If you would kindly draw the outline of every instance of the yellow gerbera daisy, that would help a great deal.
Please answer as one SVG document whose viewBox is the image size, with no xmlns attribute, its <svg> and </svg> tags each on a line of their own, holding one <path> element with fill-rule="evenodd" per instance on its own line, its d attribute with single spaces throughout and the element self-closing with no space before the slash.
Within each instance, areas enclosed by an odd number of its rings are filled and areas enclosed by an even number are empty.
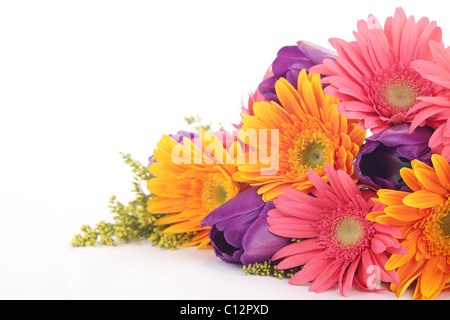
<svg viewBox="0 0 450 320">
<path fill-rule="evenodd" d="M 254 149 L 246 155 L 246 161 L 240 161 L 238 165 L 238 172 L 233 177 L 238 181 L 248 182 L 253 186 L 261 186 L 258 191 L 265 201 L 272 200 L 286 188 L 292 188 L 308 192 L 313 186 L 308 177 L 307 172 L 310 168 L 326 180 L 325 166 L 326 162 L 336 169 L 341 169 L 351 175 L 353 174 L 353 161 L 364 141 L 366 132 L 360 129 L 357 120 L 349 120 L 343 115 L 339 115 L 337 109 L 338 99 L 324 94 L 319 75 L 302 70 L 299 75 L 297 90 L 283 78 L 278 80 L 275 87 L 281 106 L 274 102 L 255 102 L 253 106 L 254 116 L 244 115 L 242 129 L 238 134 L 241 140 L 249 144 Z M 252 135 L 256 134 L 257 138 L 252 139 Z"/>
<path fill-rule="evenodd" d="M 449 287 L 450 275 L 450 164 L 441 156 L 435 154 L 431 156 L 434 169 L 416 160 L 412 160 L 412 169 L 404 168 L 400 170 L 401 176 L 412 192 L 406 192 L 383 189 L 378 191 L 379 200 L 387 206 L 383 211 L 374 212 L 368 215 L 367 218 L 378 223 L 397 226 L 402 233 L 401 244 L 408 250 L 406 255 L 392 254 L 385 266 L 387 270 L 397 270 L 400 281 L 397 285 L 392 284 L 390 289 L 400 297 L 413 282 L 417 280 L 413 299 L 433 299 L 444 289 Z"/>
<path fill-rule="evenodd" d="M 202 145 L 196 146 L 191 140 L 184 138 L 182 145 L 165 134 L 160 140 L 154 153 L 156 162 L 149 166 L 149 171 L 154 177 L 148 181 L 148 188 L 153 197 L 148 202 L 148 209 L 151 214 L 166 214 L 155 222 L 155 225 L 168 225 L 164 232 L 169 233 L 197 233 L 185 246 L 198 245 L 198 248 L 202 248 L 209 244 L 210 240 L 208 236 L 209 227 L 201 228 L 200 223 L 205 216 L 220 205 L 238 194 L 243 187 L 241 183 L 232 180 L 232 176 L 237 170 L 235 162 L 237 157 L 242 153 L 239 143 L 233 143 L 228 152 L 214 135 L 208 134 L 202 129 L 199 140 Z"/>
</svg>

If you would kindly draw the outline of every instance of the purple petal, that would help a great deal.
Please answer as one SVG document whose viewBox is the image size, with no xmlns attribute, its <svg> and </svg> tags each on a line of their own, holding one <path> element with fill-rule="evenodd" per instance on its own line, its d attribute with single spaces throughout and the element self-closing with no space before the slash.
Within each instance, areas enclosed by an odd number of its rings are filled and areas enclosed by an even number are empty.
<svg viewBox="0 0 450 320">
<path fill-rule="evenodd" d="M 403 167 L 411 167 L 410 160 L 401 158 L 399 156 L 395 147 L 390 147 L 380 144 L 374 151 L 369 154 L 363 154 L 355 161 L 358 172 L 355 170 L 362 180 L 366 180 L 370 179 L 377 184 L 382 183 L 385 188 L 385 180 L 391 181 L 394 185 L 403 186 L 404 184 L 399 171 Z"/>
<path fill-rule="evenodd" d="M 429 165 L 432 165 L 431 160 L 431 155 L 432 153 L 426 142 L 425 144 L 407 145 L 405 145 L 397 147 L 397 151 L 400 156 L 410 160 L 413 159 L 419 159 L 420 161 L 425 163 Z"/>
<path fill-rule="evenodd" d="M 275 207 L 272 202 L 267 202 L 264 208 L 261 212 L 258 217 L 248 230 L 243 239 L 242 244 L 245 252 L 241 258 L 241 262 L 245 265 L 261 262 L 268 260 L 276 251 L 290 243 L 290 239 L 275 235 L 268 231 L 267 216 L 268 211 Z"/>
<path fill-rule="evenodd" d="M 324 59 L 333 59 L 336 54 L 336 52 L 332 50 L 325 48 L 313 43 L 306 41 L 299 41 L 298 43 L 297 41 L 298 47 L 298 49 L 310 60 L 316 65 L 318 64 L 322 64 Z"/>
<path fill-rule="evenodd" d="M 367 138 L 368 141 L 379 141 L 383 144 L 387 146 L 409 145 L 420 144 L 428 143 L 431 136 L 434 130 L 428 127 L 419 127 L 415 129 L 412 133 L 409 133 L 410 125 L 411 124 L 405 123 L 393 126 L 385 130 L 378 134 L 376 134 Z"/>
<path fill-rule="evenodd" d="M 191 140 L 195 139 L 194 138 L 199 136 L 198 133 L 194 133 L 185 131 L 178 131 L 177 133 L 173 134 L 169 134 L 170 137 L 179 143 L 183 143 L 184 136 Z"/>
<path fill-rule="evenodd" d="M 334 59 L 335 54 L 333 51 L 305 41 L 299 41 L 296 46 L 287 46 L 283 47 L 278 51 L 276 59 L 273 61 L 272 66 L 273 76 L 264 80 L 258 87 L 258 89 L 265 98 L 265 99 L 279 103 L 274 87 L 277 80 L 283 77 L 292 85 L 297 88 L 298 75 L 301 70 L 305 69 L 308 71 L 313 66 L 320 63 L 325 59 Z"/>
<path fill-rule="evenodd" d="M 434 129 L 427 127 L 420 127 L 409 134 L 410 124 L 405 123 L 391 127 L 378 134 L 373 135 L 367 138 L 365 143 L 360 152 L 356 157 L 354 166 L 356 175 L 362 182 L 375 187 L 400 190 L 406 186 L 400 174 L 400 169 L 404 167 L 411 168 L 411 161 L 416 159 L 431 166 L 431 151 L 428 145 L 429 139 L 433 133 Z"/>
<path fill-rule="evenodd" d="M 252 187 L 245 190 L 223 204 L 214 210 L 210 213 L 203 219 L 201 223 L 201 227 L 211 226 L 221 221 L 253 211 L 259 208 L 263 207 L 264 203 L 262 196 L 257 194 L 258 187 Z"/>
<path fill-rule="evenodd" d="M 217 229 L 223 231 L 224 237 L 227 242 L 231 245 L 238 248 L 242 247 L 242 240 L 245 234 L 249 228 L 252 224 L 258 217 L 260 210 L 257 210 L 237 216 L 235 216 L 229 219 L 221 221 L 216 224 L 215 225 Z"/>
<path fill-rule="evenodd" d="M 278 51 L 277 56 L 275 60 L 272 65 L 272 70 L 275 76 L 279 77 L 283 77 L 286 73 L 290 65 L 295 62 L 302 61 L 306 61 L 310 60 L 298 49 L 298 46 L 285 46 Z"/>
<path fill-rule="evenodd" d="M 233 259 L 233 254 L 239 249 L 232 246 L 228 243 L 226 242 L 222 232 L 218 230 L 214 227 L 212 227 L 209 233 L 209 237 L 210 237 L 213 248 L 216 255 L 217 256 L 223 260 L 229 262 L 240 262 L 238 261 L 240 260 L 236 261 Z"/>
</svg>

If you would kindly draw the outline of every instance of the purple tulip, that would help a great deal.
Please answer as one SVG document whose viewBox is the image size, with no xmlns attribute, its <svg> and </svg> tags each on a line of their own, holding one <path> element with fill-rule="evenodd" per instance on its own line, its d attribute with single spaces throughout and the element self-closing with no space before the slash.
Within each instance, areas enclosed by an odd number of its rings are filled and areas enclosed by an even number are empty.
<svg viewBox="0 0 450 320">
<path fill-rule="evenodd" d="M 268 211 L 274 208 L 273 202 L 263 202 L 261 195 L 256 194 L 258 187 L 252 187 L 240 193 L 214 210 L 202 220 L 201 227 L 212 226 L 209 234 L 215 254 L 224 261 L 229 262 L 240 263 L 244 265 L 259 263 L 270 259 L 275 252 L 289 243 L 291 239 L 278 236 L 268 232 L 267 215 Z"/>
<path fill-rule="evenodd" d="M 409 134 L 410 124 L 404 123 L 399 125 L 393 126 L 377 134 L 367 137 L 365 143 L 356 158 L 354 166 L 356 176 L 363 183 L 376 188 L 400 190 L 409 190 L 400 174 L 400 169 L 404 167 L 411 168 L 411 161 L 415 159 L 431 166 L 431 150 L 428 146 L 429 140 L 435 129 L 428 127 L 419 127 Z"/>
<path fill-rule="evenodd" d="M 267 100 L 279 102 L 275 90 L 275 84 L 278 79 L 282 77 L 286 79 L 295 88 L 297 88 L 298 78 L 299 74 L 302 69 L 306 69 L 307 72 L 311 67 L 322 63 L 324 59 L 334 59 L 335 53 L 331 50 L 322 47 L 306 41 L 299 41 L 296 46 L 285 46 L 279 50 L 277 56 L 272 65 L 272 71 L 274 75 L 266 79 L 259 85 L 258 89 L 260 92 Z"/>
</svg>

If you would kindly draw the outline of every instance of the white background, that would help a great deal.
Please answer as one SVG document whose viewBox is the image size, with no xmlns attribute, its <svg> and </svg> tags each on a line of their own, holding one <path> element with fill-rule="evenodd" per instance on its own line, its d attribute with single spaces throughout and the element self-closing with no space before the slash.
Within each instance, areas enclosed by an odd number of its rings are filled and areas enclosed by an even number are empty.
<svg viewBox="0 0 450 320">
<path fill-rule="evenodd" d="M 328 47 L 327 38 L 336 37 L 351 40 L 357 21 L 373 13 L 383 22 L 399 5 L 417 17 L 427 16 L 443 27 L 445 44 L 450 43 L 450 22 L 447 1 L 282 1 L 113 1 L 80 0 L 74 1 L 0 1 L 0 200 L 0 299 L 342 299 L 336 289 L 320 294 L 308 293 L 308 286 L 291 286 L 284 280 L 267 277 L 245 276 L 240 267 L 222 262 L 210 251 L 200 251 L 193 248 L 171 251 L 154 248 L 146 241 L 139 245 L 132 243 L 117 247 L 71 248 L 70 241 L 82 224 L 94 224 L 101 220 L 112 221 L 107 199 L 114 193 L 123 203 L 131 199 L 131 171 L 122 161 L 119 152 L 131 153 L 137 160 L 146 163 L 162 134 L 190 128 L 184 123 L 184 116 L 200 115 L 208 122 L 221 123 L 228 129 L 240 120 L 241 100 L 246 101 L 248 92 L 256 87 L 281 47 L 304 39 Z M 365 294 L 353 289 L 345 299 L 397 299 L 391 292 Z M 401 298 L 411 299 L 411 290 Z M 450 298 L 448 293 L 440 295 L 440 299 Z"/>
</svg>

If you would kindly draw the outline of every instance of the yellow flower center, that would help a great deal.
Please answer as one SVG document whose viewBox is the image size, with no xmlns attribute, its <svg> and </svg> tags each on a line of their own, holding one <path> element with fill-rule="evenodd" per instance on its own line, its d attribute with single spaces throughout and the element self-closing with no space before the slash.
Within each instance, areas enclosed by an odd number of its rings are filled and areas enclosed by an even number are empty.
<svg viewBox="0 0 450 320">
<path fill-rule="evenodd" d="M 361 225 L 357 220 L 349 219 L 342 219 L 337 226 L 335 231 L 335 235 L 340 244 L 344 246 L 350 246 L 359 243 L 360 240 L 364 233 L 364 231 Z"/>
<path fill-rule="evenodd" d="M 201 198 L 204 208 L 209 212 L 215 209 L 222 204 L 235 195 L 235 192 L 233 192 L 225 179 L 216 174 L 210 174 L 204 182 L 202 187 L 201 194 Z"/>
<path fill-rule="evenodd" d="M 318 131 L 314 132 L 310 130 L 306 130 L 299 133 L 299 135 L 294 139 L 292 147 L 288 150 L 288 157 L 289 167 L 295 172 L 295 176 L 307 174 L 308 168 L 319 174 L 323 174 L 325 163 L 333 163 L 333 154 L 334 148 L 330 139 L 322 132 Z"/>
<path fill-rule="evenodd" d="M 424 221 L 424 236 L 425 240 L 427 240 L 430 252 L 435 255 L 450 255 L 450 200 L 438 207 L 436 207 L 431 213 Z"/>
<path fill-rule="evenodd" d="M 389 87 L 386 91 L 386 96 L 387 100 L 393 109 L 400 110 L 398 111 L 406 110 L 412 107 L 416 102 L 416 95 L 414 89 L 407 85 L 402 84 L 400 85 L 396 85 Z"/>
</svg>

